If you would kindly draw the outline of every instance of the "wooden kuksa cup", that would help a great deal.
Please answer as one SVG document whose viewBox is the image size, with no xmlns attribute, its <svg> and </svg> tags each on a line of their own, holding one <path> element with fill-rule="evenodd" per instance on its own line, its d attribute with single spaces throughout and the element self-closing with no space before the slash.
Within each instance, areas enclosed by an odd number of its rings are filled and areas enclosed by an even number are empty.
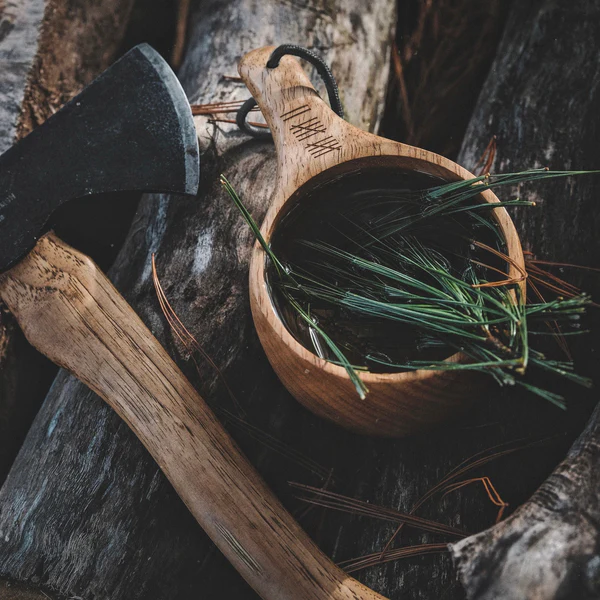
<svg viewBox="0 0 600 600">
<path fill-rule="evenodd" d="M 276 148 L 278 164 L 274 196 L 261 229 L 263 237 L 269 243 L 281 218 L 311 189 L 344 174 L 374 168 L 413 170 L 451 181 L 472 178 L 472 174 L 450 160 L 425 150 L 382 138 L 358 129 L 337 116 L 319 96 L 297 60 L 285 55 L 277 68 L 267 68 L 266 63 L 275 47 L 263 47 L 243 56 L 239 66 L 240 74 L 260 108 L 271 130 Z M 267 356 L 278 376 L 295 398 L 311 411 L 355 432 L 383 436 L 401 436 L 418 432 L 449 418 L 471 404 L 484 376 L 473 372 L 423 370 L 389 374 L 361 372 L 360 376 L 370 391 L 364 401 L 360 399 L 344 368 L 321 359 L 306 348 L 293 337 L 275 311 L 266 281 L 266 254 L 257 242 L 254 248 L 250 268 L 250 301 L 256 329 Z M 492 211 L 506 240 L 507 252 L 514 262 L 508 266 L 508 276 L 518 279 L 524 267 L 523 251 L 514 225 L 503 206 Z M 481 199 L 490 203 L 499 202 L 495 194 L 488 190 L 481 193 Z M 447 359 L 453 361 L 465 360 L 464 356 L 456 354 Z"/>
</svg>

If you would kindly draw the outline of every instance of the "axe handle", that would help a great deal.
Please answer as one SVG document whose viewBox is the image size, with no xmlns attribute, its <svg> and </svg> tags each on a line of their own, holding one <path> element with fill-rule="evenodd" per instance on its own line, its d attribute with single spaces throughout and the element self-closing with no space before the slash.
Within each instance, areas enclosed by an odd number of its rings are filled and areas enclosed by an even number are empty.
<svg viewBox="0 0 600 600">
<path fill-rule="evenodd" d="M 105 400 L 128 424 L 149 451 L 196 519 L 227 558 L 264 600 L 376 600 L 382 597 L 343 573 L 315 545 L 274 496 L 170 357 L 111 283 L 90 259 L 65 244 L 51 233 L 40 239 L 33 251 L 14 268 L 0 276 L 0 296 L 17 319 L 30 343 L 56 363 L 71 372 Z"/>
</svg>

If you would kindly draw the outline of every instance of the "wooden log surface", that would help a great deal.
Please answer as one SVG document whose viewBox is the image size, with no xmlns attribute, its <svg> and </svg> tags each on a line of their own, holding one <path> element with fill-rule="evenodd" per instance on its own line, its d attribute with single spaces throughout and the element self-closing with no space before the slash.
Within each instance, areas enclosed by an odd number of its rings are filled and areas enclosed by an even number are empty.
<svg viewBox="0 0 600 600">
<path fill-rule="evenodd" d="M 310 415 L 287 395 L 270 369 L 254 333 L 247 298 L 247 266 L 252 239 L 244 223 L 215 183 L 220 172 L 226 173 L 259 220 L 266 210 L 274 177 L 273 151 L 269 144 L 247 139 L 228 126 L 197 120 L 204 148 L 203 193 L 195 202 L 152 197 L 143 204 L 112 278 L 215 409 L 235 414 L 225 421 L 251 459 L 324 551 L 337 561 L 381 550 L 395 528 L 395 524 L 315 509 L 307 514 L 286 485 L 289 480 L 316 485 L 375 503 L 406 510 L 450 469 L 477 452 L 508 440 L 569 430 L 560 442 L 489 464 L 483 474 L 490 475 L 505 500 L 513 506 L 525 500 L 559 461 L 569 437 L 582 428 L 578 411 L 563 414 L 540 401 L 511 392 L 486 394 L 465 418 L 430 435 L 414 440 L 376 440 L 347 433 Z M 66 374 L 60 374 L 0 495 L 0 574 L 68 595 L 86 598 L 137 598 L 254 597 L 205 538 L 145 451 L 124 425 L 98 399 Z M 379 0 L 367 8 L 363 3 L 252 3 L 239 0 L 226 2 L 204 2 L 194 7 L 186 56 L 181 75 L 191 99 L 199 103 L 246 97 L 247 92 L 221 75 L 235 75 L 235 63 L 244 52 L 264 44 L 291 41 L 314 47 L 330 62 L 339 81 L 350 121 L 363 128 L 376 127 L 385 83 L 393 2 Z M 461 598 L 449 556 L 437 556 L 390 563 L 355 574 L 364 582 L 389 598 Z M 186 325 L 221 368 L 243 412 L 232 401 L 215 371 L 200 361 L 199 374 L 160 313 L 151 282 L 150 253 L 157 253 L 158 271 L 170 301 Z M 493 523 L 496 508 L 487 504 L 483 493 L 474 487 L 432 503 L 423 514 L 469 531 L 478 531 Z M 279 439 L 276 450 L 256 442 L 256 431 L 240 425 L 240 419 Z M 472 158 L 482 153 L 489 139 L 475 139 L 472 133 Z M 400 543 L 448 538 L 428 538 L 406 531 Z M 290 457 L 287 446 L 322 466 Z M 537 218 L 551 221 L 553 212 L 539 212 Z M 475 162 L 464 154 L 465 166 L 472 169 Z M 557 241 L 557 257 L 566 247 Z"/>
<path fill-rule="evenodd" d="M 253 595 L 209 543 L 153 462 L 123 423 L 83 386 L 61 372 L 1 492 L 0 574 L 69 596 L 119 598 L 228 597 L 249 597 Z M 264 378 L 269 382 L 269 403 L 282 396 L 296 412 L 299 407 L 284 395 L 258 348 L 247 309 L 247 260 L 252 237 L 214 183 L 220 170 L 237 171 L 232 178 L 237 184 L 249 174 L 255 175 L 240 191 L 254 197 L 250 204 L 261 213 L 267 207 L 273 170 L 271 145 L 254 143 L 235 131 L 224 134 L 205 121 L 198 123 L 204 144 L 204 194 L 196 201 L 148 198 L 134 226 L 127 245 L 113 271 L 114 279 L 146 321 L 172 351 L 177 349 L 158 309 L 150 275 L 150 252 L 157 251 L 169 294 L 179 294 L 168 281 L 174 276 L 186 291 L 193 319 L 189 325 L 196 334 L 205 328 L 207 349 L 226 371 L 247 411 L 264 398 L 257 384 Z M 195 8 L 182 78 L 193 102 L 247 97 L 247 92 L 238 83 L 223 81 L 223 75 L 235 75 L 237 59 L 255 46 L 276 41 L 297 42 L 317 48 L 332 63 L 345 92 L 345 104 L 351 119 L 364 128 L 377 127 L 388 70 L 390 39 L 395 22 L 393 1 L 379 0 L 366 9 L 361 2 L 314 3 L 305 7 L 272 2 L 259 5 L 244 1 L 202 3 Z M 218 394 L 215 372 L 205 368 L 194 382 L 218 404 L 226 402 Z M 234 381 L 242 366 L 251 379 Z M 262 447 L 254 448 L 254 460 L 260 463 Z M 208 322 L 216 327 L 210 331 L 204 327 Z"/>
<path fill-rule="evenodd" d="M 461 582 L 465 588 L 469 599 L 490 600 L 498 598 L 589 599 L 598 598 L 600 591 L 600 560 L 597 549 L 600 538 L 599 516 L 600 517 L 598 471 L 600 460 L 600 411 L 598 407 L 585 430 L 573 446 L 565 459 L 536 492 L 531 499 L 506 520 L 492 528 L 453 545 L 452 552 Z"/>
<path fill-rule="evenodd" d="M 467 163 L 477 160 L 478 147 L 493 135 L 497 136 L 499 149 L 493 170 L 509 171 L 528 166 L 548 166 L 555 169 L 599 169 L 600 151 L 597 144 L 600 127 L 600 68 L 597 60 L 600 31 L 600 8 L 597 4 L 539 0 L 532 3 L 515 3 L 495 62 L 469 127 L 461 158 Z M 565 459 L 529 501 L 502 524 L 453 546 L 453 556 L 469 599 L 516 598 L 597 598 L 600 593 L 598 549 L 600 538 L 599 480 L 600 412 L 596 409 L 590 422 Z M 527 198 L 538 200 L 541 208 L 531 211 L 517 211 L 516 224 L 530 249 L 551 260 L 598 267 L 600 263 L 600 211 L 597 200 L 600 178 L 590 176 L 544 185 L 534 192 L 522 190 Z M 579 348 L 580 364 L 598 382 L 599 318 L 597 309 L 590 316 L 594 335 Z M 598 298 L 600 278 L 591 272 L 577 271 L 573 280 Z"/>
<path fill-rule="evenodd" d="M 14 142 L 43 121 L 111 63 L 121 43 L 133 1 L 97 0 L 75 0 L 68 2 L 53 0 L 7 0 L 0 3 L 0 152 L 5 151 Z M 6 311 L 0 307 L 0 482 L 2 482 L 32 419 L 55 373 L 55 369 L 42 357 L 30 348 Z"/>
</svg>

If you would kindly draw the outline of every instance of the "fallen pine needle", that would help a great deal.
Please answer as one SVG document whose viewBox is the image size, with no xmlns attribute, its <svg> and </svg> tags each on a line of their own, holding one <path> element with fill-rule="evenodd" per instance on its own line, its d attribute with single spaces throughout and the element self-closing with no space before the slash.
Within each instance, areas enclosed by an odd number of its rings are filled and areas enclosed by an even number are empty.
<svg viewBox="0 0 600 600">
<path fill-rule="evenodd" d="M 153 281 L 160 307 L 169 325 L 186 350 L 188 354 L 193 360 L 197 370 L 199 373 L 199 367 L 193 355 L 194 351 L 197 351 L 216 373 L 224 385 L 233 403 L 241 413 L 245 412 L 236 397 L 229 385 L 223 373 L 211 357 L 198 342 L 181 321 L 177 314 L 170 304 L 162 287 L 157 272 L 154 252 L 151 257 L 152 267 Z"/>
<path fill-rule="evenodd" d="M 493 485 L 489 477 L 486 476 L 482 477 L 474 478 L 450 484 L 446 487 L 442 497 L 443 497 L 452 492 L 474 483 L 481 482 L 491 502 L 500 508 L 499 509 L 495 522 L 496 524 L 501 520 L 505 510 L 510 505 L 503 501 L 499 494 Z"/>
<path fill-rule="evenodd" d="M 555 436 L 528 442 L 523 439 L 519 439 L 503 443 L 483 450 L 473 455 L 448 472 L 442 479 L 419 499 L 412 507 L 410 511 L 411 515 L 421 508 L 425 503 L 437 494 L 442 493 L 454 482 L 460 477 L 467 473 L 492 461 L 516 452 L 546 444 L 555 439 Z M 402 522 L 392 535 L 380 553 L 385 556 L 389 551 L 391 545 L 400 533 L 404 525 Z"/>
<path fill-rule="evenodd" d="M 303 501 L 334 510 L 375 518 L 388 521 L 406 524 L 424 531 L 449 535 L 460 538 L 466 537 L 467 533 L 459 529 L 447 525 L 395 510 L 390 508 L 377 505 L 322 489 L 290 481 L 290 486 L 306 494 L 298 497 Z"/>
<path fill-rule="evenodd" d="M 422 544 L 397 548 L 393 549 L 383 556 L 379 553 L 375 553 L 339 562 L 338 566 L 343 569 L 346 573 L 352 573 L 363 569 L 398 560 L 411 557 L 448 552 L 448 545 L 443 543 L 435 544 Z"/>
<path fill-rule="evenodd" d="M 242 415 L 246 414 L 230 387 L 224 375 L 211 357 L 201 346 L 196 339 L 185 326 L 169 302 L 159 280 L 156 267 L 155 255 L 152 254 L 152 265 L 153 281 L 160 307 L 170 327 L 185 349 L 187 354 L 193 361 L 197 371 L 200 375 L 200 368 L 194 356 L 194 351 L 199 352 L 206 361 L 214 370 L 223 383 L 235 406 Z M 215 411 L 224 417 L 229 424 L 246 433 L 253 439 L 271 450 L 289 459 L 324 480 L 328 480 L 331 476 L 331 471 L 292 447 L 244 419 L 220 407 L 216 407 Z"/>
</svg>

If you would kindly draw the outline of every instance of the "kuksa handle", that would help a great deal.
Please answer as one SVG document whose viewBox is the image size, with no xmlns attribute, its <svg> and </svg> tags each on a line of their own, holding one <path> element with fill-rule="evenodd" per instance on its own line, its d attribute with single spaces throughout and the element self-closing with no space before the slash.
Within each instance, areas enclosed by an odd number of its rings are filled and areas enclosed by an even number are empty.
<svg viewBox="0 0 600 600">
<path fill-rule="evenodd" d="M 339 162 L 340 153 L 347 139 L 367 134 L 353 127 L 334 113 L 326 102 L 322 100 L 297 59 L 291 56 L 283 56 L 277 67 L 269 68 L 267 64 L 275 46 L 270 46 L 254 50 L 243 56 L 238 66 L 238 71 L 257 103 L 271 130 L 277 152 L 279 180 L 278 187 L 297 187 L 323 170 Z"/>
<path fill-rule="evenodd" d="M 56 363 L 71 372 L 105 400 L 128 424 L 152 455 L 196 519 L 227 558 L 264 600 L 381 600 L 381 596 L 344 574 L 315 545 L 274 496 L 176 365 L 127 303 L 91 260 L 62 242 L 52 234 L 42 237 L 32 252 L 14 268 L 0 276 L 0 296 L 17 319 L 30 343 Z"/>
</svg>

